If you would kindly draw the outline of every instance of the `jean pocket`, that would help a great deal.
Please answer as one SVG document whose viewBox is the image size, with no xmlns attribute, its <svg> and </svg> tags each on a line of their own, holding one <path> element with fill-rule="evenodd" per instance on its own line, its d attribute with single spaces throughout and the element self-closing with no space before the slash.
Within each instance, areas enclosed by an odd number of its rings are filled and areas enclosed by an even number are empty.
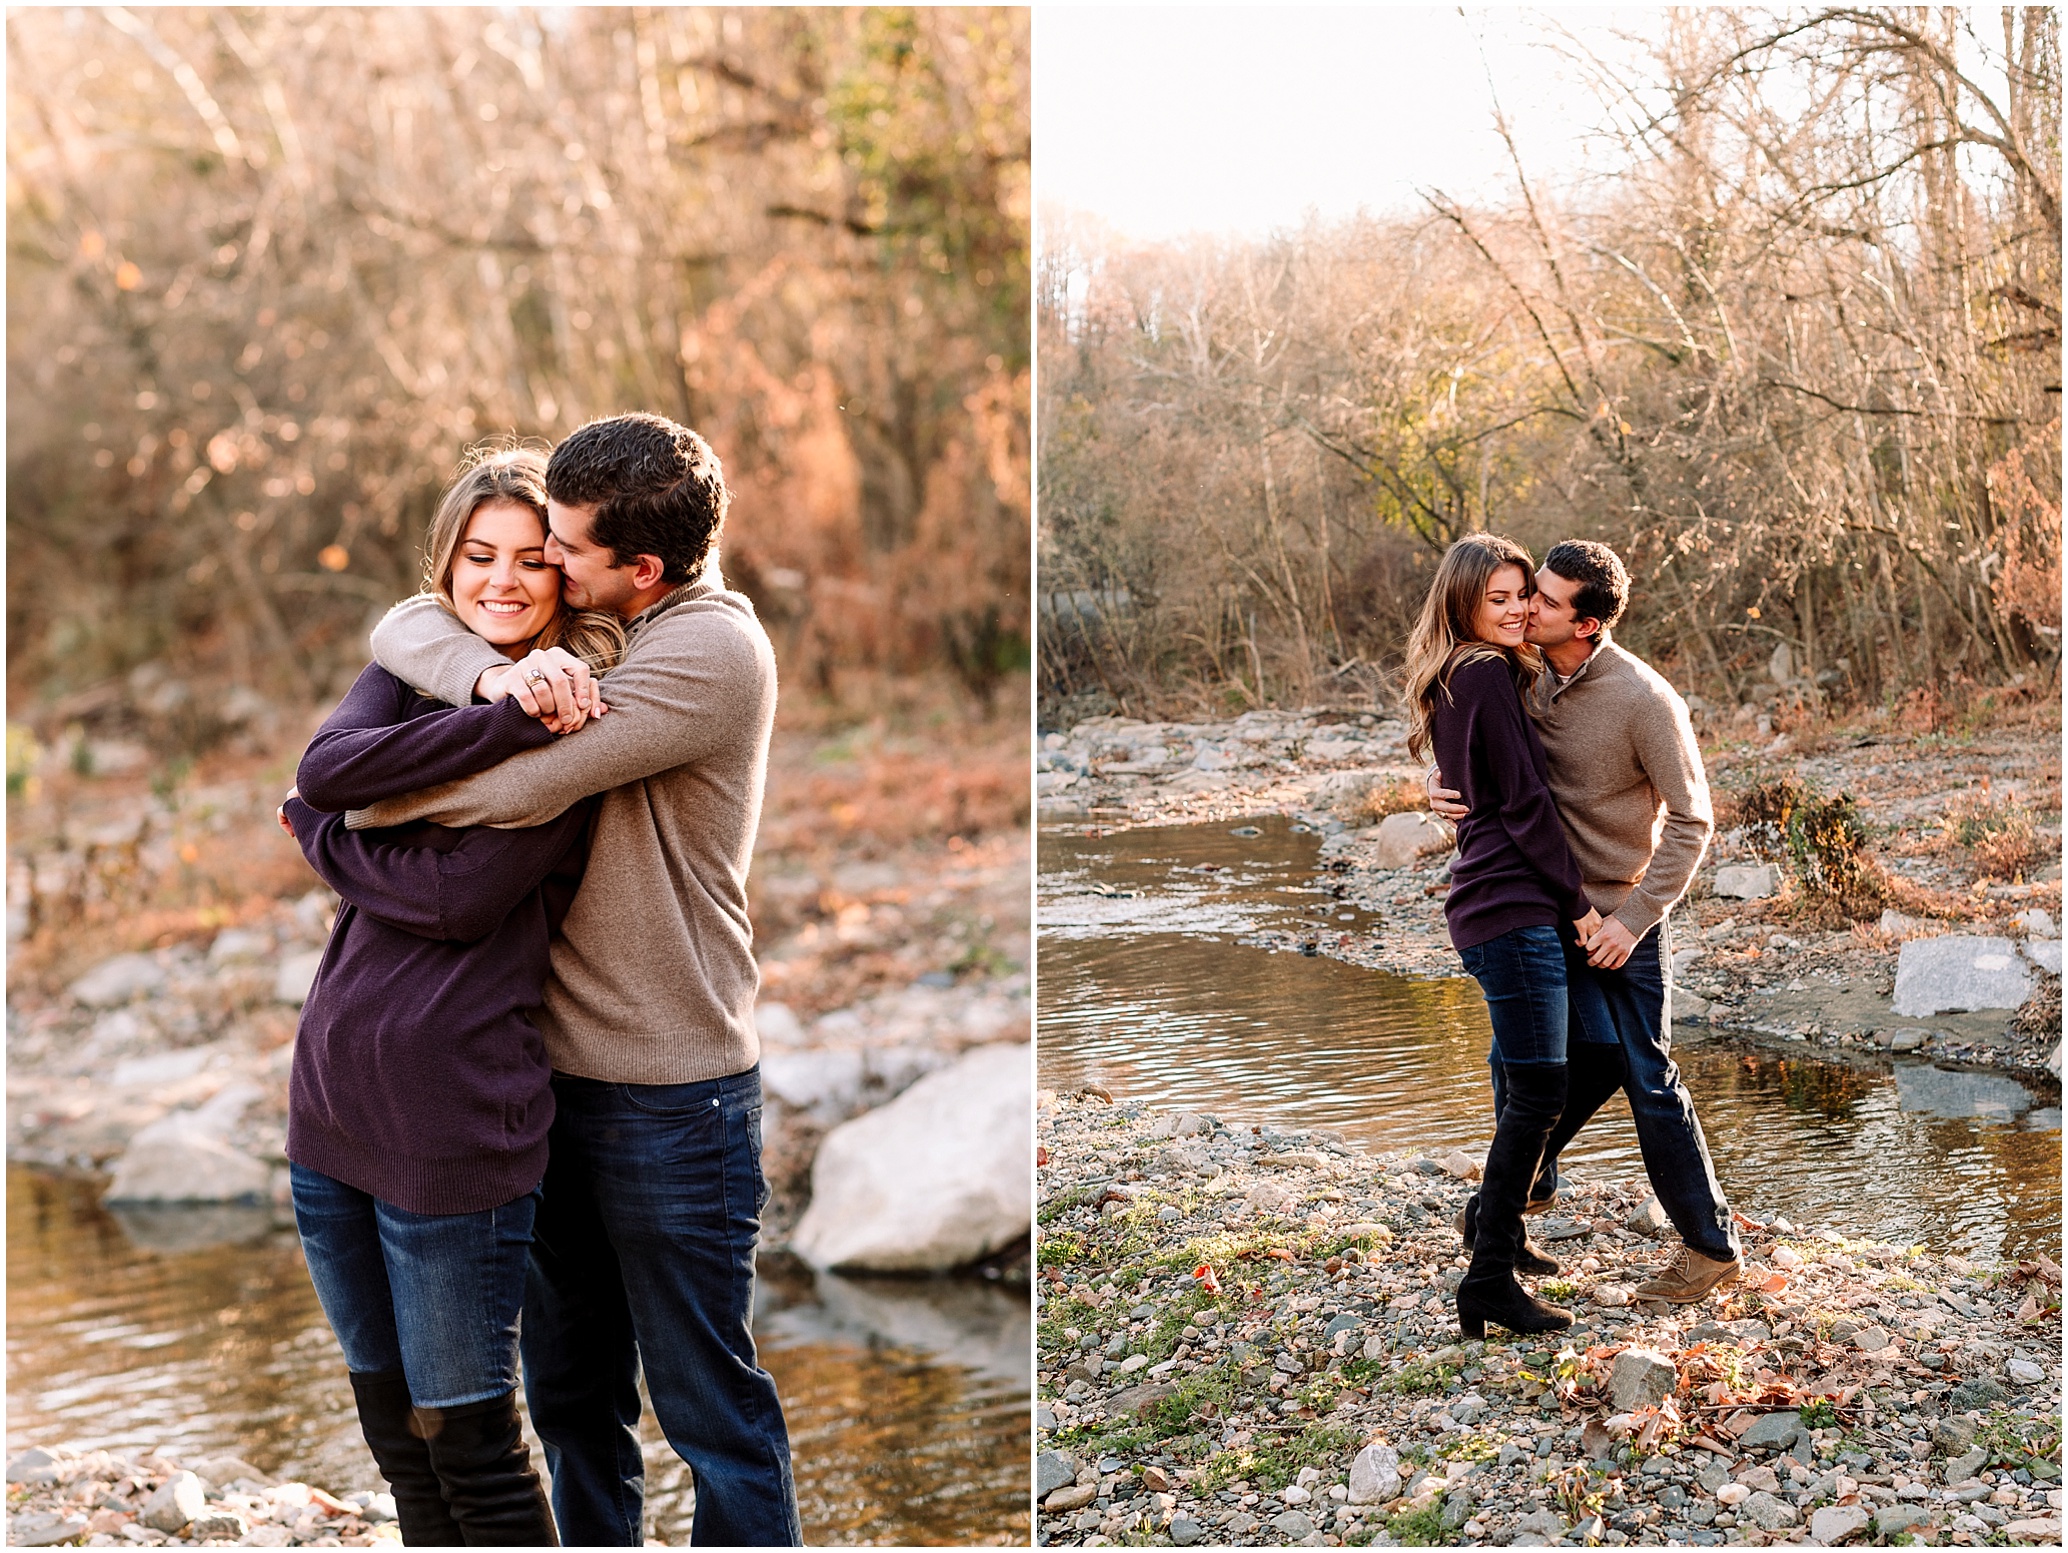
<svg viewBox="0 0 2068 1553">
<path fill-rule="evenodd" d="M 643 1084 L 619 1084 L 618 1095 L 628 1109 L 642 1114 L 659 1117 L 684 1118 L 706 1113 L 717 1115 L 723 1103 L 708 1081 L 684 1084 L 651 1085 Z"/>
<path fill-rule="evenodd" d="M 763 1139 L 763 1111 L 761 1105 L 755 1104 L 746 1110 L 744 1117 L 749 1156 L 754 1185 L 757 1217 L 764 1210 L 772 1193 L 762 1167 Z"/>
</svg>

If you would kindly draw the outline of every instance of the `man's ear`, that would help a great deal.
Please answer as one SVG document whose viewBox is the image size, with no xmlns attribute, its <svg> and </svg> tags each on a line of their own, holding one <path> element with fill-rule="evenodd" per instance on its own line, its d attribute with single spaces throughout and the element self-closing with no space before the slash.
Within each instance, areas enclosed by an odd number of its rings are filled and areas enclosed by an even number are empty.
<svg viewBox="0 0 2068 1553">
<path fill-rule="evenodd" d="M 1583 617 L 1575 621 L 1574 630 L 1575 636 L 1582 639 L 1598 640 L 1602 629 L 1602 622 L 1596 617 Z"/>
<path fill-rule="evenodd" d="M 665 563 L 658 556 L 643 554 L 635 557 L 633 583 L 638 589 L 643 590 L 653 587 L 662 580 L 665 570 Z"/>
</svg>

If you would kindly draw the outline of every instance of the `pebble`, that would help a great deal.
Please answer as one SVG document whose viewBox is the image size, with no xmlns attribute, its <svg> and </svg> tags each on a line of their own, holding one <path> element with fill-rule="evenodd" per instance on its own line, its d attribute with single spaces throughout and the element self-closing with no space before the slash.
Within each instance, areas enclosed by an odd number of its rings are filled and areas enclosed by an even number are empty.
<svg viewBox="0 0 2068 1553">
<path fill-rule="evenodd" d="M 1429 1154 L 1374 1156 L 1286 1128 L 1254 1134 L 1233 1118 L 1196 1142 L 1217 1173 L 1171 1172 L 1151 1131 L 1165 1119 L 1120 1094 L 1112 1105 L 1049 1096 L 1038 1111 L 1046 1235 L 1070 1234 L 1071 1255 L 1037 1272 L 1048 1315 L 1038 1361 L 1042 1455 L 1104 1456 L 1150 1491 L 1059 1511 L 1046 1499 L 1037 1531 L 1043 1543 L 1176 1541 L 1180 1519 L 1200 1529 L 1192 1544 L 1388 1543 L 1391 1516 L 1433 1507 L 1449 1541 L 1522 1545 L 1559 1541 L 1572 1530 L 1545 1501 L 1547 1482 L 1592 1454 L 1620 1491 L 1604 1506 L 1599 1541 L 1695 1544 L 1808 1536 L 1817 1510 L 1852 1509 L 1855 1515 L 1819 1523 L 1859 1542 L 1909 1512 L 1940 1541 L 1959 1513 L 2041 1523 L 2057 1513 L 2054 1483 L 2004 1483 L 1973 1506 L 1933 1486 L 1960 1466 L 1966 1411 L 1998 1427 L 2040 1427 L 2059 1408 L 2059 1370 L 2013 1317 L 2027 1286 L 1992 1266 L 1862 1243 L 1771 1221 L 1746 1229 L 1746 1276 L 1729 1293 L 1683 1309 L 1581 1303 L 1650 1272 L 1658 1249 L 1620 1231 L 1646 1193 L 1620 1181 L 1577 1180 L 1569 1212 L 1581 1228 L 1566 1253 L 1581 1324 L 1550 1337 L 1461 1342 L 1449 1298 L 1461 1267 L 1451 1217 L 1472 1189 Z M 1627 1432 L 1665 1394 L 1687 1402 L 1720 1376 L 1765 1371 L 1810 1388 L 1845 1385 L 1842 1445 L 1803 1424 L 1800 1408 L 1693 1414 L 1733 1458 L 1683 1448 L 1617 1462 L 1623 1441 L 1601 1426 L 1612 1415 Z M 1133 1213 L 1124 1231 L 1096 1207 L 1109 1188 L 1126 1191 L 1134 1208 L 1183 1203 L 1181 1222 Z M 1783 1233 L 1796 1261 L 1780 1294 L 1756 1293 Z M 1148 1387 L 1114 1373 L 1120 1356 L 1160 1355 Z M 2011 1373 L 2010 1358 L 2039 1365 L 2041 1380 L 2015 1390 L 1978 1372 Z M 1564 1399 L 1541 1388 L 1561 1352 L 1580 1389 Z M 1961 1384 L 1952 1391 L 1914 1356 L 1942 1351 Z M 1285 1458 L 1301 1430 L 1329 1432 L 1319 1454 Z M 1927 1476 L 1909 1449 L 1922 1439 L 1950 1461 Z M 1113 1369 L 1087 1376 L 1083 1357 L 1119 1344 Z M 1205 1262 L 1222 1290 L 1209 1300 L 1191 1274 Z M 1351 1228 L 1369 1256 L 1356 1262 L 1338 1253 Z M 1292 1260 L 1235 1250 L 1292 1246 Z M 1898 1477 L 1922 1498 L 1898 1497 Z"/>
<path fill-rule="evenodd" d="M 159 1544 L 236 1543 L 253 1547 L 319 1543 L 360 1546 L 395 1541 L 393 1526 L 393 1499 L 386 1491 L 358 1491 L 342 1499 L 304 1483 L 273 1484 L 260 1470 L 232 1456 L 197 1457 L 186 1467 L 160 1456 L 31 1447 L 9 1459 L 10 1509 L 6 1541 L 15 1546 L 50 1546 L 90 1537 L 100 1543 Z"/>
</svg>

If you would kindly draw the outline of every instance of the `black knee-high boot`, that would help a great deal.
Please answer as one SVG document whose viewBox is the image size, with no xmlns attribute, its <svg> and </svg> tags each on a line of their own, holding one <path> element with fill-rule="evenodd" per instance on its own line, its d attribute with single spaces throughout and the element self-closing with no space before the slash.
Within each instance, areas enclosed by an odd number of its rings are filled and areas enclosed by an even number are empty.
<svg viewBox="0 0 2068 1553">
<path fill-rule="evenodd" d="M 1573 1041 L 1568 1045 L 1567 1092 L 1561 1115 L 1547 1141 L 1524 1213 L 1547 1211 L 1554 1201 L 1558 1184 L 1557 1157 L 1606 1102 L 1622 1089 L 1627 1070 L 1620 1044 Z M 1529 1238 L 1526 1232 L 1516 1259 L 1517 1273 L 1534 1276 L 1554 1276 L 1561 1266 Z M 1475 1248 L 1480 1196 L 1475 1191 L 1460 1212 L 1455 1224 L 1467 1253 Z"/>
<path fill-rule="evenodd" d="M 1625 1086 L 1627 1068 L 1621 1044 L 1573 1040 L 1568 1042 L 1568 1076 L 1566 1100 L 1559 1119 L 1547 1141 L 1531 1196 L 1533 1202 L 1553 1197 L 1558 1183 L 1557 1162 L 1561 1153 L 1598 1111 Z"/>
<path fill-rule="evenodd" d="M 1533 1299 L 1515 1280 L 1517 1258 L 1524 1240 L 1522 1212 L 1546 1143 L 1562 1112 L 1567 1084 L 1567 1067 L 1563 1064 L 1504 1064 L 1504 1103 L 1484 1169 L 1472 1260 L 1456 1296 L 1461 1331 L 1466 1337 L 1482 1338 L 1489 1320 L 1517 1333 L 1553 1331 L 1572 1325 L 1571 1313 Z"/>
<path fill-rule="evenodd" d="M 528 1456 L 513 1391 L 494 1399 L 450 1408 L 418 1410 L 418 1427 L 423 1431 L 446 1500 L 467 1546 L 559 1546 L 548 1498 Z"/>
<path fill-rule="evenodd" d="M 395 1370 L 350 1374 L 362 1434 L 395 1499 L 397 1515 L 405 1546 L 463 1546 L 461 1530 L 449 1511 L 426 1441 L 412 1429 L 412 1406 L 404 1372 Z"/>
</svg>

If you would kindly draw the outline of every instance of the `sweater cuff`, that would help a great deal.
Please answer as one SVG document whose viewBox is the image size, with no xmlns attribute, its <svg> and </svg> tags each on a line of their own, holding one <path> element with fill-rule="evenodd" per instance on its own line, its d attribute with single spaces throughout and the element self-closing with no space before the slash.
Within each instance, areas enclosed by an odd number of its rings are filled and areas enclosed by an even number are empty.
<svg viewBox="0 0 2068 1553">
<path fill-rule="evenodd" d="M 1664 912 L 1634 892 L 1612 915 L 1612 919 L 1622 923 L 1634 938 L 1640 939 L 1661 921 Z"/>
</svg>

